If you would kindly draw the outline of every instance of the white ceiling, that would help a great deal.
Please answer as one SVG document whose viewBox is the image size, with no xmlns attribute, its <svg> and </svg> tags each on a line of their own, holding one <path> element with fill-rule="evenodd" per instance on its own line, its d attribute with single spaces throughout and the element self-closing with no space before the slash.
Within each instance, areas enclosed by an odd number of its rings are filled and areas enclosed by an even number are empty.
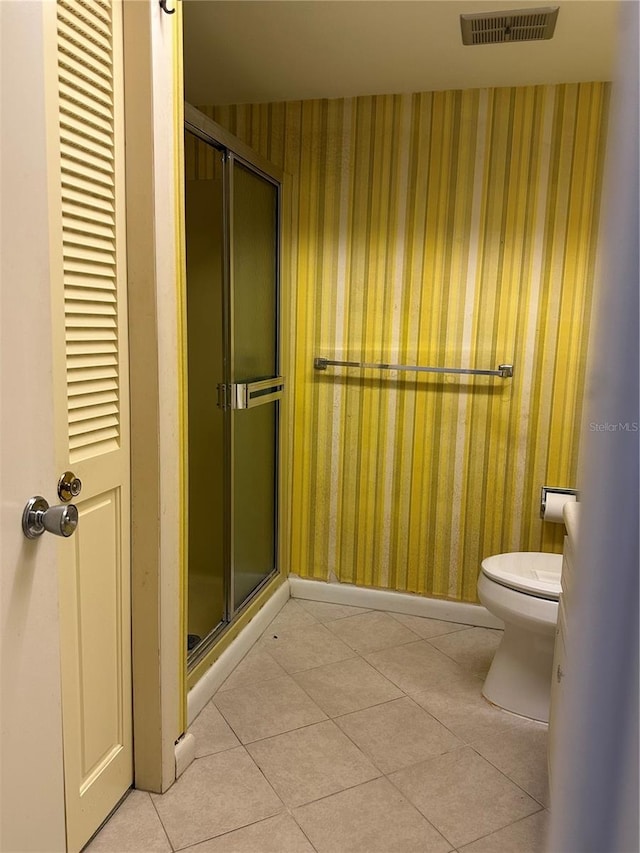
<svg viewBox="0 0 640 853">
<path fill-rule="evenodd" d="M 185 96 L 195 105 L 260 102 L 451 89 L 602 80 L 612 79 L 617 30 L 618 0 L 558 0 L 546 4 L 560 7 L 555 35 L 552 40 L 514 44 L 462 46 L 459 19 L 461 13 L 545 6 L 544 0 L 499 0 L 495 3 L 479 0 L 230 0 L 184 0 Z"/>
</svg>

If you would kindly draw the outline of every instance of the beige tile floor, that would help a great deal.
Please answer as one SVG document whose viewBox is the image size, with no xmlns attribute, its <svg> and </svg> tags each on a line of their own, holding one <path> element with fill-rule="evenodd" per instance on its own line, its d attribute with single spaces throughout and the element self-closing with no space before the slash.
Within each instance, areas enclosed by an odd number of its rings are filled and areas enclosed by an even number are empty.
<svg viewBox="0 0 640 853">
<path fill-rule="evenodd" d="M 481 685 L 501 635 L 496 631 L 422 618 L 291 599 L 191 726 L 197 745 L 197 759 L 164 796 L 133 791 L 87 848 L 90 853 L 159 853 L 182 850 L 194 853 L 410 853 L 543 853 L 549 801 L 546 765 L 547 727 L 498 710 L 481 698 Z"/>
</svg>

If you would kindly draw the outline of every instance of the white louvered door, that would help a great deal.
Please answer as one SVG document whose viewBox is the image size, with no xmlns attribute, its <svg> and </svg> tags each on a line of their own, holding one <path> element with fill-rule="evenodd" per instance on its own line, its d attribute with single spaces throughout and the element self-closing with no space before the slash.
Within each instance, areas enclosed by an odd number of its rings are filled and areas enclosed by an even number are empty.
<svg viewBox="0 0 640 853">
<path fill-rule="evenodd" d="M 77 851 L 84 845 L 132 783 L 131 630 L 130 579 L 130 484 L 126 294 L 122 49 L 122 9 L 120 3 L 103 0 L 60 0 L 56 3 L 60 158 L 59 163 L 61 278 L 53 297 L 60 302 L 59 352 L 54 354 L 54 374 L 60 471 L 71 470 L 84 484 L 76 501 L 80 515 L 78 529 L 68 544 L 60 575 L 61 650 L 65 778 L 68 851 Z"/>
</svg>

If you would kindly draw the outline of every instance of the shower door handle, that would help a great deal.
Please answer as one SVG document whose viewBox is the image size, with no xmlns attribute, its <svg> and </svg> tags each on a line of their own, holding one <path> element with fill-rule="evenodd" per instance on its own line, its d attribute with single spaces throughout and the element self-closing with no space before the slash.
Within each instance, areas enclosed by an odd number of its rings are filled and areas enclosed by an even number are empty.
<svg viewBox="0 0 640 853">
<path fill-rule="evenodd" d="M 243 383 L 234 383 L 229 386 L 230 392 L 228 397 L 230 409 L 249 409 L 281 398 L 285 387 L 284 377 L 278 376 L 267 379 L 255 380 Z"/>
</svg>

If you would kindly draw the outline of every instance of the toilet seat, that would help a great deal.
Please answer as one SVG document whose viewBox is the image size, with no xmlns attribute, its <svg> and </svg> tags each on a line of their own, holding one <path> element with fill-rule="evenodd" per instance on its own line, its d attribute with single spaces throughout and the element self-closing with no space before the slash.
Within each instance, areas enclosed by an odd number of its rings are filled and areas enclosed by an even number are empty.
<svg viewBox="0 0 640 853">
<path fill-rule="evenodd" d="M 501 585 L 534 597 L 557 601 L 561 590 L 562 555 L 536 552 L 512 552 L 493 556 L 483 559 L 481 566 L 483 574 L 491 580 Z"/>
</svg>

